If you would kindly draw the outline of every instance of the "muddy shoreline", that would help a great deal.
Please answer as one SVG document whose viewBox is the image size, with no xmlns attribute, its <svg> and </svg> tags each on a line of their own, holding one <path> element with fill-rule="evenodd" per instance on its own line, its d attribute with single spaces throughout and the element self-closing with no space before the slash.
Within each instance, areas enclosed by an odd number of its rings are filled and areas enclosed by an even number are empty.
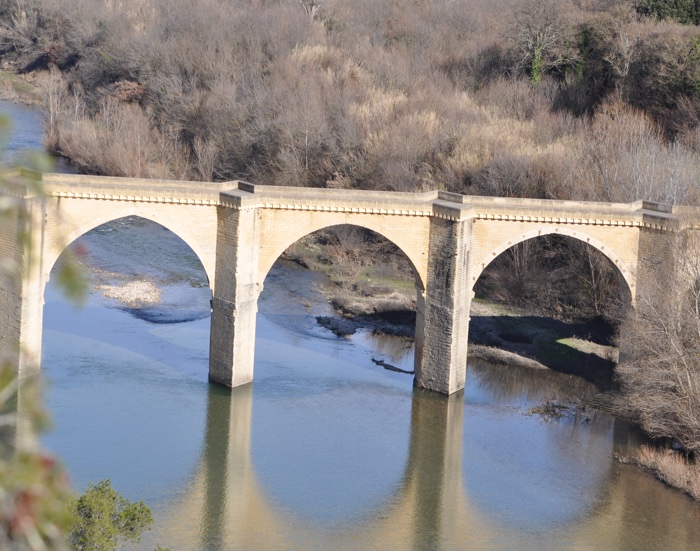
<svg viewBox="0 0 700 551">
<path fill-rule="evenodd" d="M 549 369 L 579 376 L 592 383 L 604 393 L 618 389 L 613 374 L 617 359 L 617 350 L 612 343 L 612 334 L 609 327 L 601 327 L 597 320 L 566 322 L 533 315 L 528 312 L 476 300 L 472 305 L 469 341 L 469 357 L 482 359 L 494 363 L 533 369 Z M 415 312 L 411 310 L 394 310 L 388 315 L 382 312 L 353 315 L 336 308 L 334 316 L 317 316 L 317 322 L 339 337 L 345 337 L 362 330 L 409 339 L 415 339 Z"/>
</svg>

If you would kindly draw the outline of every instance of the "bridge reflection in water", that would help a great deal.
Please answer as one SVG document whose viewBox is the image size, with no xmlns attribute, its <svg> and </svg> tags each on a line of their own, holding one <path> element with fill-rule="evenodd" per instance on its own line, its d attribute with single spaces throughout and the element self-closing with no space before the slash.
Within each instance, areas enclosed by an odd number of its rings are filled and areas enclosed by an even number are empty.
<svg viewBox="0 0 700 551">
<path fill-rule="evenodd" d="M 179 501 L 168 508 L 158 520 L 153 541 L 177 541 L 177 549 L 243 549 L 247 550 L 316 549 L 438 550 L 443 549 L 653 549 L 656 544 L 666 541 L 665 549 L 684 549 L 698 531 L 689 529 L 688 521 L 670 516 L 662 523 L 653 522 L 653 534 L 630 531 L 637 509 L 652 513 L 655 497 L 664 502 L 664 488 L 643 473 L 620 475 L 628 466 L 616 465 L 599 476 L 586 477 L 587 486 L 572 517 L 558 524 L 558 509 L 570 509 L 571 505 L 558 501 L 563 495 L 554 490 L 549 503 L 553 524 L 543 531 L 540 507 L 536 502 L 513 523 L 513 512 L 490 509 L 489 498 L 478 487 L 490 484 L 499 493 L 498 466 L 493 471 L 494 480 L 464 480 L 465 464 L 472 460 L 483 461 L 492 450 L 468 450 L 468 462 L 463 459 L 465 404 L 462 392 L 447 398 L 415 390 L 412 397 L 409 451 L 404 472 L 392 495 L 387 495 L 374 509 L 361 514 L 361 518 L 327 523 L 307 517 L 283 505 L 256 474 L 251 446 L 253 391 L 251 384 L 231 390 L 212 387 L 209 393 L 203 455 L 196 472 Z M 585 445 L 594 448 L 593 457 L 612 462 L 612 453 L 619 441 L 629 438 L 627 431 L 614 429 L 607 419 Z M 554 462 L 575 461 L 573 450 L 565 449 Z M 510 473 L 514 480 L 528 475 L 527 471 Z M 553 453 L 557 445 L 551 444 L 543 453 Z M 568 429 L 578 431 L 578 419 Z M 508 454 L 508 442 L 501 442 Z M 638 539 L 640 545 L 627 545 Z"/>
<path fill-rule="evenodd" d="M 412 405 L 410 442 L 407 462 L 395 495 L 386 497 L 376 510 L 369 511 L 352 525 L 331 523 L 325 527 L 316 520 L 304 519 L 279 504 L 256 478 L 251 451 L 252 385 L 229 390 L 212 387 L 209 394 L 204 452 L 197 472 L 183 500 L 171 508 L 167 518 L 160 521 L 165 534 L 190 535 L 197 534 L 206 539 L 191 542 L 192 548 L 265 550 L 278 549 L 439 549 L 446 535 L 466 528 L 460 518 L 475 518 L 466 512 L 461 480 L 464 401 L 462 392 L 447 399 L 415 390 Z"/>
</svg>

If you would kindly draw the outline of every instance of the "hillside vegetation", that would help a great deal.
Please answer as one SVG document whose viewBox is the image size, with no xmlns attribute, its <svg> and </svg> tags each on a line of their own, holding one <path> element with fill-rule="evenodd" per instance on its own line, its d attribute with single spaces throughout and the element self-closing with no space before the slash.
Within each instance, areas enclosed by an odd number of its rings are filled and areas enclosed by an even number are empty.
<svg viewBox="0 0 700 551">
<path fill-rule="evenodd" d="M 697 130 L 700 100 L 700 32 L 694 27 L 640 16 L 629 2 L 609 0 L 395 0 L 182 0 L 176 3 L 164 0 L 0 0 L 0 51 L 3 61 L 21 71 L 56 70 L 45 105 L 50 118 L 50 146 L 89 171 L 114 175 L 223 180 L 239 178 L 265 184 L 412 191 L 438 188 L 470 194 L 621 201 L 645 199 L 677 203 L 698 202 L 700 134 Z"/>
</svg>

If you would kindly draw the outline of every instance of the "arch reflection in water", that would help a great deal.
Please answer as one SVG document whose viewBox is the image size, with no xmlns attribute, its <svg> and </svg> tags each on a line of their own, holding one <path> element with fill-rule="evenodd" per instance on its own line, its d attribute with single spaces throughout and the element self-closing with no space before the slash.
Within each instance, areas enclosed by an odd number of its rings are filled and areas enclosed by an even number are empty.
<svg viewBox="0 0 700 551">
<path fill-rule="evenodd" d="M 207 423 L 203 456 L 196 473 L 181 502 L 169 508 L 158 522 L 162 534 L 177 535 L 179 549 L 380 549 L 384 550 L 521 549 L 658 549 L 662 541 L 667 549 L 692 549 L 692 539 L 700 535 L 697 522 L 673 517 L 669 511 L 679 511 L 688 504 L 643 473 L 613 462 L 612 454 L 633 440 L 627 427 L 602 414 L 588 421 L 576 416 L 553 425 L 535 417 L 515 416 L 502 407 L 466 403 L 462 394 L 446 398 L 415 390 L 410 398 L 410 429 L 407 456 L 401 463 L 402 474 L 386 496 L 369 503 L 361 514 L 352 514 L 343 521 L 315 517 L 280 496 L 281 489 L 269 484 L 268 467 L 255 461 L 255 442 L 272 436 L 257 434 L 255 399 L 266 402 L 270 397 L 249 386 L 233 390 L 211 389 L 208 396 Z M 664 505 L 664 513 L 657 523 L 646 496 L 652 496 Z M 308 476 L 291 484 L 314 486 L 326 475 L 320 472 L 318 478 Z M 531 439 L 532 454 L 513 458 L 512 451 L 527 448 L 522 439 Z M 325 470 L 342 471 L 343 466 L 328 465 Z M 293 400 L 287 404 L 291 411 L 297 407 Z M 569 444 L 579 440 L 580 449 Z"/>
<path fill-rule="evenodd" d="M 204 536 L 199 542 L 191 540 L 188 548 L 223 549 L 439 549 L 446 532 L 462 526 L 455 514 L 463 510 L 461 484 L 462 421 L 464 413 L 463 394 L 444 398 L 418 391 L 414 392 L 411 402 L 410 437 L 407 461 L 401 466 L 402 474 L 389 495 L 360 514 L 341 522 L 331 522 L 306 516 L 279 502 L 275 490 L 262 482 L 251 452 L 251 421 L 253 417 L 253 388 L 248 386 L 230 390 L 212 388 L 209 393 L 204 455 L 184 500 L 170 510 L 162 527 L 165 533 L 181 533 L 184 525 L 190 525 L 190 533 Z M 307 485 L 317 482 L 306 479 Z M 327 466 L 331 470 L 343 467 Z"/>
</svg>

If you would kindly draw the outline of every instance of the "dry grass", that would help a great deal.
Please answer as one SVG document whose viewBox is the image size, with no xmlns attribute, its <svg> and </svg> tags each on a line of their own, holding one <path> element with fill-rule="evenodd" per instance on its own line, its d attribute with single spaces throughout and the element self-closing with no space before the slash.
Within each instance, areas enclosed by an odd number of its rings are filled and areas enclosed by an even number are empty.
<svg viewBox="0 0 700 551">
<path fill-rule="evenodd" d="M 646 445 L 641 447 L 637 457 L 638 463 L 649 470 L 662 481 L 686 493 L 696 500 L 700 500 L 700 465 L 685 458 L 682 454 L 666 449 L 658 449 Z"/>
<path fill-rule="evenodd" d="M 131 103 L 123 103 L 112 97 L 104 98 L 99 113 L 93 118 L 85 116 L 81 108 L 80 98 L 68 97 L 65 101 L 66 106 L 57 112 L 55 130 L 51 133 L 49 146 L 55 151 L 69 158 L 88 171 L 96 171 L 113 176 L 171 179 L 184 178 L 189 172 L 188 158 L 176 140 L 170 139 L 153 126 L 151 119 L 139 106 Z"/>
<path fill-rule="evenodd" d="M 0 0 L 0 56 L 16 62 L 59 67 L 70 81 L 73 100 L 52 106 L 52 145 L 87 169 L 101 173 L 195 179 L 243 179 L 272 184 L 413 191 L 434 187 L 467 193 L 597 200 L 667 200 L 679 203 L 697 201 L 700 167 L 691 149 L 697 148 L 695 76 L 700 70 L 700 57 L 692 57 L 697 31 L 675 24 L 641 21 L 623 9 L 600 13 L 576 3 L 551 1 L 557 35 L 545 52 L 545 75 L 534 85 L 523 52 L 523 20 L 537 26 L 541 12 L 533 2 L 521 0 L 426 2 L 418 3 L 358 0 L 351 5 L 328 0 L 312 20 L 295 2 L 225 2 L 221 0 L 181 1 L 175 10 L 164 0 L 38 0 L 27 14 L 18 14 L 13 0 Z M 618 52 L 620 28 L 637 40 L 634 52 Z M 574 51 L 566 45 L 587 42 L 589 50 Z M 663 106 L 653 98 L 668 98 Z"/>
</svg>

